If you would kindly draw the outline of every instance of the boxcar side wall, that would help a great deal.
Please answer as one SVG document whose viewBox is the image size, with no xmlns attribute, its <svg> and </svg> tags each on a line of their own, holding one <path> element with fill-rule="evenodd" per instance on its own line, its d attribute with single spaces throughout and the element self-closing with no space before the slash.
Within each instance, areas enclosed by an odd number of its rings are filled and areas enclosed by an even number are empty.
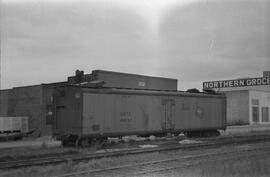
<svg viewBox="0 0 270 177">
<path fill-rule="evenodd" d="M 135 134 L 158 133 L 169 131 L 172 132 L 177 132 L 189 130 L 226 129 L 226 106 L 225 97 L 219 96 L 212 97 L 210 96 L 204 96 L 198 97 L 190 95 L 191 96 L 165 96 L 149 95 L 127 94 L 93 93 L 84 91 L 82 94 L 83 100 L 83 110 L 82 115 L 83 119 L 82 126 L 82 135 L 100 135 Z"/>
<path fill-rule="evenodd" d="M 112 94 L 106 94 L 84 93 L 83 96 L 83 134 L 87 135 L 92 134 L 108 134 L 112 135 L 117 134 L 143 134 L 151 132 L 161 132 L 162 113 L 161 97 L 155 96 L 126 95 Z"/>
<path fill-rule="evenodd" d="M 176 99 L 175 110 L 175 115 L 174 119 L 176 129 L 185 130 L 190 130 L 213 129 L 225 129 L 226 127 L 226 115 L 224 115 L 225 111 L 222 110 L 225 109 L 224 104 L 225 104 L 224 99 L 218 98 L 204 98 L 202 97 L 199 99 L 195 97 L 180 97 Z"/>
<path fill-rule="evenodd" d="M 55 115 L 55 126 L 54 128 L 56 133 L 67 134 L 81 135 L 82 131 L 82 102 L 81 91 L 80 89 L 70 88 L 66 88 L 66 89 L 58 91 L 56 92 L 57 96 L 55 99 L 55 110 L 56 108 Z"/>
</svg>

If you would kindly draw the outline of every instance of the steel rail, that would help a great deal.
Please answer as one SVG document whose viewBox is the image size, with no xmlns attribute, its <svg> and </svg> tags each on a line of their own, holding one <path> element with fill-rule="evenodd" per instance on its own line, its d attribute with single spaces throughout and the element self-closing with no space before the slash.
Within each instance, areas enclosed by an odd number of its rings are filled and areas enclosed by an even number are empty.
<svg viewBox="0 0 270 177">
<path fill-rule="evenodd" d="M 161 168 L 157 170 L 150 170 L 142 172 L 135 173 L 134 176 L 140 176 L 146 174 L 159 172 L 172 170 L 182 168 L 189 167 L 193 166 L 200 165 L 204 164 L 205 162 L 208 163 L 212 163 L 221 161 L 221 159 L 217 159 L 211 160 L 208 159 L 207 161 L 198 162 L 186 163 L 181 162 L 181 164 L 174 166 L 163 168 Z M 246 154 L 244 154 L 238 155 L 240 154 L 233 156 L 229 156 L 222 159 L 223 163 L 225 161 L 234 160 L 234 159 L 236 160 L 240 158 L 245 158 L 247 157 Z M 266 151 L 268 152 L 254 152 L 253 154 L 249 154 L 248 158 L 260 156 L 265 155 L 269 155 L 270 151 Z"/>
<path fill-rule="evenodd" d="M 80 161 L 84 161 L 92 159 L 96 159 L 108 157 L 114 157 L 119 156 L 139 154 L 144 153 L 148 153 L 166 151 L 175 150 L 188 149 L 192 149 L 216 147 L 225 145 L 234 144 L 247 143 L 251 142 L 256 143 L 254 142 L 270 141 L 270 134 L 266 135 L 258 135 L 249 137 L 247 136 L 236 137 L 222 138 L 218 140 L 202 142 L 202 143 L 187 144 L 181 145 L 183 144 L 174 144 L 166 145 L 166 147 L 161 147 L 147 148 L 143 149 L 139 148 L 128 150 L 119 151 L 113 152 L 95 153 L 85 154 L 77 154 L 67 155 L 59 157 L 47 157 L 22 160 L 10 161 L 4 162 L 0 162 L 0 169 L 18 168 L 31 166 L 44 165 L 62 163 L 70 161 L 78 162 Z"/>
</svg>

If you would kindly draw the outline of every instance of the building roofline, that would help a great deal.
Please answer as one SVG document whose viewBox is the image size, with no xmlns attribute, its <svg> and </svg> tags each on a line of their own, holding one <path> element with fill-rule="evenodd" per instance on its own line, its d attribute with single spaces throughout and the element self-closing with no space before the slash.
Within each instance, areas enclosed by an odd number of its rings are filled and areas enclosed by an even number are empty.
<svg viewBox="0 0 270 177">
<path fill-rule="evenodd" d="M 5 90 L 10 90 L 18 88 L 34 87 L 40 86 L 44 86 L 58 84 L 64 84 L 68 83 L 65 81 L 63 82 L 59 82 L 45 83 L 31 85 L 21 86 L 13 87 L 9 89 L 2 89 Z"/>
<path fill-rule="evenodd" d="M 101 70 L 93 70 L 92 73 L 93 74 L 96 72 L 110 73 L 122 75 L 126 75 L 139 77 L 143 77 L 146 78 L 144 77 L 153 78 L 162 79 L 171 80 L 178 81 L 178 80 L 174 78 L 160 77 L 146 75 L 134 74 L 130 73 L 118 72 L 113 71 Z"/>
<path fill-rule="evenodd" d="M 13 88 L 9 89 L 0 89 L 0 91 L 9 91 Z"/>
<path fill-rule="evenodd" d="M 21 86 L 13 87 L 11 89 L 21 88 L 30 87 L 34 87 L 41 86 L 41 84 L 36 84 L 34 85 Z"/>
</svg>

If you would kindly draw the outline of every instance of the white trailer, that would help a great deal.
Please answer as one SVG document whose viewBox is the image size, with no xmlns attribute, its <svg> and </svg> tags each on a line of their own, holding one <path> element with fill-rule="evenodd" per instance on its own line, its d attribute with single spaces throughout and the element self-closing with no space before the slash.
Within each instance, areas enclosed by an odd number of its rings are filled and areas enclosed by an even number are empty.
<svg viewBox="0 0 270 177">
<path fill-rule="evenodd" d="M 28 126 L 28 117 L 0 117 L 0 134 L 17 133 L 27 133 L 29 131 Z"/>
</svg>

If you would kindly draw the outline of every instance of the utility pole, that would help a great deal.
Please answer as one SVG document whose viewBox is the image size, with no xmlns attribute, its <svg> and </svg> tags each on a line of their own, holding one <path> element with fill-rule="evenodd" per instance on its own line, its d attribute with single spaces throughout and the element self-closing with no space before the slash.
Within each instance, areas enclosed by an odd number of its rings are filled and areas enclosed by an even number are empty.
<svg viewBox="0 0 270 177">
<path fill-rule="evenodd" d="M 2 7 L 2 2 L 3 4 L 2 0 L 0 0 L 0 91 L 1 89 L 1 85 L 2 87 L 1 83 L 2 79 L 1 81 L 2 77 L 1 78 L 2 74 L 2 28 L 3 30 L 2 23 L 3 25 L 2 19 L 3 21 L 2 17 L 3 18 L 2 14 L 3 12 L 2 13 L 3 8 Z"/>
<path fill-rule="evenodd" d="M 2 74 L 2 59 L 1 61 L 2 57 L 2 27 L 3 29 L 2 24 L 3 24 L 2 19 L 3 15 L 2 17 L 2 9 L 3 11 L 2 4 L 2 0 L 0 0 L 0 109 L 2 109 L 2 100 L 1 96 L 2 98 L 1 86 L 1 82 L 2 76 L 1 78 Z M 0 110 L 0 114 L 2 114 L 1 112 Z"/>
</svg>

